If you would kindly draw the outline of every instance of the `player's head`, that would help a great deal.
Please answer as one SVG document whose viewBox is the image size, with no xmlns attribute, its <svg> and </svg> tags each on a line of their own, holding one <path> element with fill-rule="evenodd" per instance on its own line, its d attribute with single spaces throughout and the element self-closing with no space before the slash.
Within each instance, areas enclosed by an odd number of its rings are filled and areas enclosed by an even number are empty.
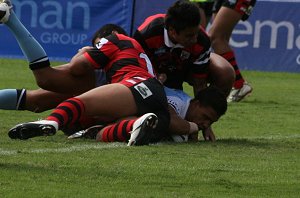
<svg viewBox="0 0 300 198">
<path fill-rule="evenodd" d="M 198 124 L 199 128 L 203 129 L 208 127 L 213 123 L 217 121 L 222 115 L 224 115 L 227 110 L 227 102 L 226 97 L 221 90 L 213 86 L 204 89 L 200 91 L 196 94 L 195 98 L 191 100 L 189 111 L 189 121 L 192 121 Z"/>
<path fill-rule="evenodd" d="M 165 26 L 171 39 L 172 39 L 176 42 L 186 47 L 188 47 L 196 43 L 199 31 L 199 28 L 201 20 L 199 7 L 194 3 L 190 2 L 186 0 L 179 0 L 174 3 L 168 10 L 165 19 Z"/>
<path fill-rule="evenodd" d="M 108 36 L 113 33 L 117 33 L 125 35 L 127 35 L 126 31 L 121 27 L 115 24 L 107 24 L 103 26 L 96 31 L 93 36 L 92 41 L 92 45 L 94 45 L 98 39 Z"/>
<path fill-rule="evenodd" d="M 215 110 L 219 117 L 225 114 L 227 110 L 227 101 L 225 96 L 223 92 L 218 88 L 214 86 L 210 86 L 198 92 L 195 97 L 194 100 L 198 100 L 201 105 L 202 106 L 206 106 L 211 107 Z"/>
</svg>

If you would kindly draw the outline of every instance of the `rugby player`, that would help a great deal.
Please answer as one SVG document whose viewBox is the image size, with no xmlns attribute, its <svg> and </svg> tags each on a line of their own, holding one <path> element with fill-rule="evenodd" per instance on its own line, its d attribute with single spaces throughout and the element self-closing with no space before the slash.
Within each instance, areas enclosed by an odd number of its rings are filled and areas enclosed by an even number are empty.
<svg viewBox="0 0 300 198">
<path fill-rule="evenodd" d="M 216 87 L 210 86 L 198 92 L 195 98 L 192 98 L 181 90 L 176 89 L 172 89 L 165 87 L 165 91 L 166 93 L 169 106 L 170 117 L 169 136 L 163 139 L 163 141 L 188 142 L 186 141 L 198 141 L 198 134 L 199 130 L 205 131 L 203 130 L 209 127 L 215 122 L 223 115 L 224 115 L 227 109 L 227 104 L 225 95 Z M 108 138 L 103 139 L 104 125 L 96 125 L 80 131 L 69 136 L 70 139 L 83 137 L 88 138 L 96 139 L 98 141 L 107 142 Z M 203 133 L 204 140 L 215 141 L 215 137 L 213 133 L 208 137 L 207 134 Z"/>
<path fill-rule="evenodd" d="M 76 65 L 76 67 L 73 65 L 68 63 L 62 66 L 58 67 L 51 67 L 50 64 L 49 59 L 47 55 L 42 47 L 35 39 L 19 20 L 12 9 L 12 5 L 10 0 L 2 0 L 0 4 L 0 23 L 2 23 L 12 32 L 16 39 L 22 51 L 26 57 L 29 63 L 29 67 L 32 71 L 35 77 L 38 86 L 46 90 L 53 91 L 58 93 L 69 94 L 79 94 L 89 90 L 95 86 L 94 69 L 90 67 L 85 67 Z M 82 54 L 78 53 L 77 55 L 79 56 Z M 81 83 L 84 81 L 86 83 Z"/>
<path fill-rule="evenodd" d="M 245 80 L 242 75 L 237 63 L 233 49 L 230 47 L 229 42 L 231 36 L 234 28 L 240 20 L 244 21 L 248 19 L 257 0 L 237 0 L 233 1 L 227 0 L 215 0 L 213 7 L 213 21 L 211 26 L 209 30 L 209 34 L 214 52 L 220 55 L 230 62 L 235 71 L 235 81 L 232 89 L 228 98 L 228 102 L 238 102 L 242 100 L 245 96 L 249 95 L 252 91 L 252 87 Z"/>
<path fill-rule="evenodd" d="M 74 68 L 67 71 L 51 68 L 50 64 L 45 52 L 36 40 L 31 36 L 27 30 L 17 18 L 12 10 L 10 1 L 3 1 L 0 5 L 1 13 L 5 12 L 0 21 L 6 24 L 14 34 L 20 46 L 30 63 L 30 67 L 35 75 L 39 86 L 45 89 L 64 93 L 59 84 L 64 84 L 64 89 L 68 89 L 67 93 L 76 93 L 78 81 L 76 77 L 83 71 L 84 74 L 88 73 L 94 75 L 93 69 L 103 69 L 106 73 L 106 80 L 110 83 L 91 90 L 90 87 L 95 85 L 95 81 L 86 78 L 88 86 L 82 85 L 79 92 L 90 90 L 76 97 L 73 97 L 63 102 L 44 120 L 20 124 L 16 126 L 9 131 L 9 136 L 14 139 L 26 139 L 37 136 L 46 135 L 54 135 L 56 131 L 65 127 L 70 123 L 74 123 L 80 119 L 82 115 L 99 117 L 107 122 L 112 122 L 125 117 L 134 116 L 138 117 L 113 124 L 110 129 L 117 128 L 117 138 L 122 139 L 128 137 L 123 132 L 127 133 L 130 128 L 130 137 L 128 145 L 142 145 L 147 144 L 152 141 L 156 141 L 163 137 L 169 126 L 169 115 L 167 101 L 163 87 L 159 81 L 154 77 L 152 66 L 141 46 L 133 39 L 122 34 L 105 30 L 108 26 L 103 26 L 101 39 L 94 47 L 76 55 L 72 59 L 65 67 Z M 53 81 L 54 85 L 50 87 L 45 85 L 52 83 L 39 84 L 39 80 L 42 76 Z M 114 134 L 114 131 L 108 129 L 106 133 Z M 36 51 L 32 52 L 31 47 L 35 47 Z M 27 42 L 32 43 L 29 46 Z"/>
<path fill-rule="evenodd" d="M 167 102 L 163 87 L 158 80 L 156 80 L 152 74 L 152 68 L 150 62 L 145 60 L 147 57 L 138 43 L 134 40 L 122 34 L 113 33 L 106 37 L 101 39 L 93 49 L 89 49 L 84 53 L 71 60 L 70 64 L 77 66 L 77 64 L 87 67 L 101 68 L 105 70 L 108 84 L 98 87 L 80 95 L 69 99 L 61 103 L 45 120 L 21 124 L 10 130 L 9 135 L 12 138 L 25 139 L 41 135 L 54 135 L 56 131 L 65 127 L 70 123 L 78 122 L 82 115 L 95 116 L 107 122 L 112 122 L 121 118 L 133 116 L 143 116 L 140 119 L 130 119 L 110 125 L 106 132 L 113 136 L 114 132 L 113 129 L 117 129 L 115 138 L 121 141 L 128 136 L 122 132 L 129 128 L 132 129 L 131 138 L 135 131 L 140 132 L 143 128 L 140 122 L 144 122 L 158 131 L 152 134 L 149 139 L 140 140 L 135 138 L 129 140 L 129 145 L 141 145 L 149 143 L 144 140 L 154 141 L 158 140 L 163 136 L 169 125 L 169 115 L 167 107 Z"/>
</svg>

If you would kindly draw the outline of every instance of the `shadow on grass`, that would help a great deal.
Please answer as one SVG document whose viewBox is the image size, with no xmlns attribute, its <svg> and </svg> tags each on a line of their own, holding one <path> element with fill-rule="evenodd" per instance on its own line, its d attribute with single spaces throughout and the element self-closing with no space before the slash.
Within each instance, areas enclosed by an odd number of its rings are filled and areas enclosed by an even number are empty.
<svg viewBox="0 0 300 198">
<path fill-rule="evenodd" d="M 295 102 L 296 103 L 289 103 L 287 104 L 286 102 L 282 101 L 265 100 L 264 100 L 255 99 L 253 100 L 247 100 L 243 101 L 243 103 L 251 105 L 253 104 L 256 105 L 269 105 L 267 106 L 274 105 L 286 105 L 295 107 L 295 108 L 300 106 L 299 103 Z"/>
<path fill-rule="evenodd" d="M 256 140 L 250 139 L 252 140 L 243 138 L 242 139 L 230 138 L 228 139 L 221 139 L 217 140 L 216 144 L 227 146 L 241 146 L 246 147 L 244 146 L 253 147 L 258 147 L 263 148 L 272 146 L 272 145 L 276 143 L 263 139 L 254 139 Z"/>
<path fill-rule="evenodd" d="M 201 140 L 197 142 L 180 143 L 170 142 L 161 142 L 156 145 L 166 145 L 183 146 L 187 144 L 190 145 L 200 145 L 198 144 L 204 145 L 219 146 L 234 147 L 232 146 L 241 147 L 249 147 L 266 148 L 271 147 L 277 145 L 277 147 L 279 142 L 280 144 L 280 142 L 272 140 L 271 141 L 267 139 L 256 139 L 238 138 L 230 138 L 226 139 L 217 139 L 217 141 L 215 142 L 213 142 Z"/>
<path fill-rule="evenodd" d="M 219 139 L 215 144 L 220 146 L 233 147 L 242 147 L 251 148 L 249 147 L 255 148 L 268 149 L 272 148 L 281 149 L 292 149 L 292 150 L 296 149 L 296 150 L 300 148 L 299 145 L 299 141 L 296 139 L 265 139 L 259 138 L 255 139 L 237 138 L 231 138 L 227 139 Z"/>
<path fill-rule="evenodd" d="M 271 105 L 275 105 L 273 104 L 277 105 L 281 103 L 277 101 L 267 100 L 259 100 L 255 99 L 253 100 L 247 100 L 243 101 L 243 103 L 254 104 L 260 104 Z"/>
</svg>

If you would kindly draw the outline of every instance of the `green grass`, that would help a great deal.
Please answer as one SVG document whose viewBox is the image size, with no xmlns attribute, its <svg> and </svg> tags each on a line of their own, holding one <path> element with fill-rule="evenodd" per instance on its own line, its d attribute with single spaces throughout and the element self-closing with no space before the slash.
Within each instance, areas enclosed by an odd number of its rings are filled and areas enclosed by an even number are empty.
<svg viewBox="0 0 300 198">
<path fill-rule="evenodd" d="M 90 140 L 68 140 L 60 132 L 56 136 L 32 138 L 26 141 L 10 140 L 7 135 L 8 130 L 17 123 L 36 120 L 43 117 L 49 113 L 36 114 L 23 111 L 0 111 L 0 197 L 139 197 L 281 197 L 299 197 L 300 187 L 300 74 L 254 72 L 244 71 L 244 75 L 254 88 L 253 94 L 242 102 L 230 104 L 227 114 L 217 123 L 213 127 L 218 139 L 216 143 L 203 142 L 184 144 L 162 144 L 138 147 L 127 147 L 122 143 L 96 143 Z M 0 88 L 37 88 L 32 74 L 28 68 L 27 63 L 21 60 L 0 60 Z M 187 91 L 191 93 L 190 87 L 186 86 Z"/>
</svg>

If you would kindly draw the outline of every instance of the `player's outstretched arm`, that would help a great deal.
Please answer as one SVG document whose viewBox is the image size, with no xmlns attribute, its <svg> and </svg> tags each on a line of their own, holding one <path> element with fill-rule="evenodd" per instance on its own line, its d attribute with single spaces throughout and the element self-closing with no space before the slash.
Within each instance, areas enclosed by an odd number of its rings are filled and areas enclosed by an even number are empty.
<svg viewBox="0 0 300 198">
<path fill-rule="evenodd" d="M 169 132 L 172 135 L 187 135 L 191 134 L 198 133 L 199 130 L 197 124 L 188 121 L 183 119 L 179 116 L 178 115 L 173 108 L 174 107 L 169 106 L 170 119 Z"/>
</svg>

